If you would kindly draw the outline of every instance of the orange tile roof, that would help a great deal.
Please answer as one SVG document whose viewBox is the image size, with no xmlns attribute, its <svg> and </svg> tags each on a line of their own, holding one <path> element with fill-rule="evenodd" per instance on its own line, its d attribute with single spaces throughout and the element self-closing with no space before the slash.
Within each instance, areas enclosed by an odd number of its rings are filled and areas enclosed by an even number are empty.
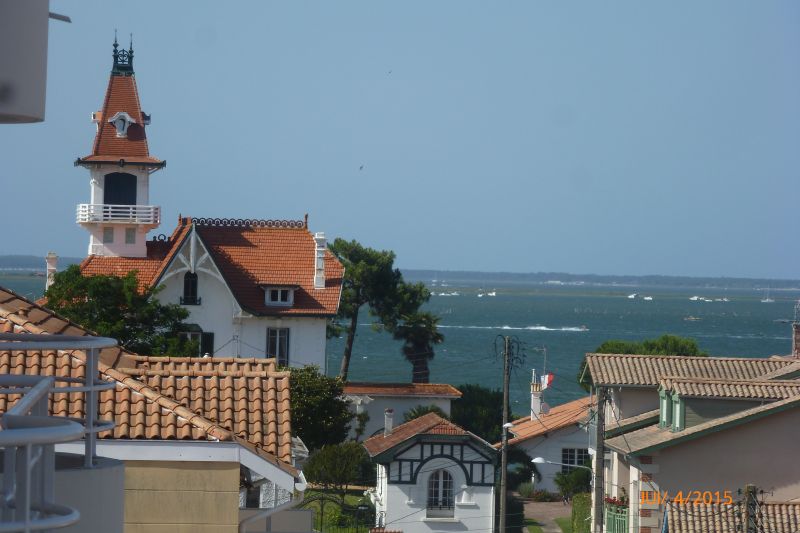
<svg viewBox="0 0 800 533">
<path fill-rule="evenodd" d="M 198 234 L 211 253 L 215 262 L 242 308 L 256 315 L 316 315 L 331 316 L 337 313 L 341 292 L 343 267 L 330 251 L 325 250 L 325 289 L 315 289 L 313 284 L 315 269 L 315 244 L 314 237 L 305 226 L 292 228 L 255 225 L 245 225 L 229 226 L 215 223 L 207 219 L 195 219 Z M 294 304 L 290 307 L 266 306 L 263 285 L 295 286 Z"/>
<path fill-rule="evenodd" d="M 274 372 L 274 360 L 223 358 L 175 358 L 139 356 L 118 348 L 103 350 L 99 366 L 102 379 L 116 382 L 115 389 L 100 392 L 100 417 L 115 420 L 117 425 L 113 431 L 100 434 L 101 438 L 172 440 L 226 440 L 240 443 L 287 472 L 297 473 L 291 465 L 291 434 L 288 372 Z M 0 288 L 0 331 L 15 332 L 86 335 L 86 330 L 8 290 Z M 60 352 L 50 351 L 0 351 L 0 374 L 23 374 L 83 377 L 85 373 L 85 353 L 81 351 Z M 51 413 L 55 415 L 83 416 L 83 393 L 53 395 L 50 401 Z M 0 413 L 17 397 L 0 395 Z"/>
<path fill-rule="evenodd" d="M 586 397 L 553 407 L 547 414 L 541 414 L 532 420 L 529 416 L 514 421 L 510 431 L 514 437 L 509 439 L 509 445 L 517 444 L 533 438 L 548 434 L 557 430 L 588 421 L 589 410 L 593 404 L 590 397 Z M 496 443 L 494 447 L 499 448 L 500 443 Z"/>
<path fill-rule="evenodd" d="M 357 395 L 374 395 L 385 396 L 440 397 L 459 398 L 463 395 L 459 390 L 448 384 L 414 383 L 381 383 L 359 382 L 349 382 L 344 385 L 344 394 Z"/>
<path fill-rule="evenodd" d="M 112 74 L 109 81 L 102 109 L 99 116 L 98 128 L 92 150 L 91 155 L 78 159 L 77 164 L 84 163 L 100 162 L 115 163 L 123 159 L 126 163 L 155 165 L 161 166 L 163 161 L 150 156 L 145 131 L 144 117 L 142 112 L 135 80 L 135 76 L 118 75 Z M 129 126 L 126 137 L 117 137 L 115 128 L 109 121 L 117 112 L 126 112 L 135 122 Z"/>
<path fill-rule="evenodd" d="M 181 244 L 191 229 L 191 225 L 186 223 L 186 219 L 180 219 L 179 224 L 168 239 L 164 241 L 150 241 L 146 242 L 147 256 L 142 258 L 89 255 L 80 265 L 80 270 L 85 276 L 102 275 L 124 276 L 132 271 L 136 270 L 140 291 L 151 287 L 170 262 L 179 249 Z"/>
<path fill-rule="evenodd" d="M 685 397 L 702 397 L 771 400 L 785 399 L 794 396 L 800 395 L 800 380 L 721 380 L 694 378 L 677 378 L 667 377 L 661 380 L 661 387 L 672 392 Z"/>
<path fill-rule="evenodd" d="M 393 428 L 389 435 L 385 436 L 381 433 L 366 440 L 363 445 L 371 456 L 377 455 L 418 435 L 468 435 L 478 438 L 466 430 L 434 413 L 429 413 Z"/>
<path fill-rule="evenodd" d="M 302 221 L 293 223 L 294 227 L 276 227 L 235 221 L 237 225 L 224 225 L 229 219 L 195 219 L 184 217 L 179 219 L 179 225 L 167 241 L 148 242 L 148 257 L 142 258 L 88 256 L 80 266 L 82 272 L 87 275 L 124 275 L 136 269 L 141 289 L 157 284 L 193 226 L 209 252 L 240 306 L 248 312 L 258 315 L 332 316 L 337 313 L 342 287 L 343 267 L 330 251 L 325 250 L 325 289 L 314 289 L 315 239 Z M 264 287 L 270 285 L 295 286 L 294 304 L 290 307 L 266 306 Z"/>
<path fill-rule="evenodd" d="M 793 361 L 789 359 L 762 358 L 712 357 L 604 354 L 586 354 L 589 375 L 595 385 L 616 386 L 657 387 L 661 378 L 668 376 L 679 377 L 690 377 L 731 380 L 745 380 L 754 379 L 792 365 Z"/>
<path fill-rule="evenodd" d="M 666 506 L 668 532 L 673 533 L 735 533 L 746 531 L 749 525 L 745 523 L 745 514 L 744 503 L 740 501 L 729 504 L 713 504 L 694 503 L 690 506 L 682 505 L 671 500 Z M 759 526 L 756 530 L 774 533 L 795 533 L 800 531 L 800 502 L 759 502 L 756 521 Z"/>
</svg>

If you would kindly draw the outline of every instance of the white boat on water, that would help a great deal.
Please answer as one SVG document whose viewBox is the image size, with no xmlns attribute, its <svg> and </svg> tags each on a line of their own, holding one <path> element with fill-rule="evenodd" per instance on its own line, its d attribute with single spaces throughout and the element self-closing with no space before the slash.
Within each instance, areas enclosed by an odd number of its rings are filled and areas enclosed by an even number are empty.
<svg viewBox="0 0 800 533">
<path fill-rule="evenodd" d="M 770 290 L 769 287 L 766 291 L 766 293 L 765 297 L 761 299 L 761 303 L 774 303 L 775 301 L 774 299 L 770 297 Z"/>
<path fill-rule="evenodd" d="M 494 297 L 496 296 L 496 290 L 493 290 L 489 292 L 488 291 L 487 296 Z"/>
<path fill-rule="evenodd" d="M 482 292 L 478 292 L 477 295 L 478 298 L 481 298 L 485 296 L 486 295 Z"/>
<path fill-rule="evenodd" d="M 643 299 L 643 300 L 648 301 L 652 301 L 653 299 L 653 297 L 649 296 L 645 296 Z"/>
<path fill-rule="evenodd" d="M 628 299 L 635 299 L 637 295 L 637 293 L 632 293 L 627 296 Z"/>
<path fill-rule="evenodd" d="M 701 299 L 701 297 L 696 295 L 689 298 L 690 301 L 697 301 Z"/>
</svg>

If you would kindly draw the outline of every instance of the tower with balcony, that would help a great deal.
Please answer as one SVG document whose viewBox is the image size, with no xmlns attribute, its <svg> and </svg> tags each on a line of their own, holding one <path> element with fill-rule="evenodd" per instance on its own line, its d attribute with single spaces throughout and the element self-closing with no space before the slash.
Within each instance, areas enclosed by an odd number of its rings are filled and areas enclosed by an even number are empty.
<svg viewBox="0 0 800 533">
<path fill-rule="evenodd" d="M 77 206 L 77 222 L 90 233 L 88 255 L 135 257 L 147 257 L 146 233 L 160 225 L 160 207 L 150 204 L 149 197 L 150 176 L 165 166 L 166 162 L 150 156 L 145 129 L 150 123 L 150 116 L 142 111 L 139 99 L 133 67 L 133 48 L 131 43 L 128 50 L 121 49 L 115 37 L 113 48 L 113 65 L 102 109 L 90 115 L 96 126 L 96 134 L 91 154 L 76 160 L 74 164 L 90 171 L 90 202 Z"/>
</svg>

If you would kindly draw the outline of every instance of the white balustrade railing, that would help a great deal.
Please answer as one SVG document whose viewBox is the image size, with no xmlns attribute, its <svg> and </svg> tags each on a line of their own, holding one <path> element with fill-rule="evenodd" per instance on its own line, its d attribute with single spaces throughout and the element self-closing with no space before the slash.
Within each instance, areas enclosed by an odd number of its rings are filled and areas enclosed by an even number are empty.
<svg viewBox="0 0 800 533">
<path fill-rule="evenodd" d="M 86 354 L 86 378 L 76 378 L 30 375 L 0 375 L 0 394 L 22 395 L 0 419 L 0 448 L 3 452 L 3 469 L 0 499 L 0 532 L 27 532 L 48 530 L 68 526 L 79 521 L 79 511 L 54 502 L 55 444 L 73 441 L 85 436 L 84 468 L 93 468 L 96 454 L 96 433 L 113 429 L 115 423 L 98 419 L 99 391 L 114 387 L 115 383 L 100 379 L 98 368 L 99 349 L 117 345 L 114 339 L 86 336 L 16 334 L 0 333 L 0 351 L 33 350 L 84 350 Z M 84 418 L 48 416 L 48 403 L 50 395 L 75 393 L 82 391 L 85 395 Z M 55 384 L 66 383 L 64 387 Z"/>
<path fill-rule="evenodd" d="M 160 224 L 160 206 L 136 205 L 92 204 L 79 204 L 77 207 L 77 223 L 94 223 L 105 222 L 155 224 Z"/>
</svg>

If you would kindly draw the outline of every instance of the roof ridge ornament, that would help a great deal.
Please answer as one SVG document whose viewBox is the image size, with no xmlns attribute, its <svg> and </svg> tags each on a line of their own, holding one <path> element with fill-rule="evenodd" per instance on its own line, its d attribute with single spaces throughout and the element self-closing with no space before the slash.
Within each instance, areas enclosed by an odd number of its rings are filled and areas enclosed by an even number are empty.
<svg viewBox="0 0 800 533">
<path fill-rule="evenodd" d="M 119 46 L 117 38 L 117 32 L 115 28 L 115 36 L 113 46 L 113 60 L 112 75 L 132 76 L 134 74 L 133 67 L 133 57 L 134 55 L 132 41 L 132 32 L 130 35 L 130 43 L 128 51 L 126 49 L 118 50 Z"/>
<path fill-rule="evenodd" d="M 306 228 L 306 224 L 304 220 L 274 220 L 252 219 L 216 218 L 193 218 L 192 221 L 195 226 L 206 227 L 253 227 L 276 228 Z"/>
</svg>

